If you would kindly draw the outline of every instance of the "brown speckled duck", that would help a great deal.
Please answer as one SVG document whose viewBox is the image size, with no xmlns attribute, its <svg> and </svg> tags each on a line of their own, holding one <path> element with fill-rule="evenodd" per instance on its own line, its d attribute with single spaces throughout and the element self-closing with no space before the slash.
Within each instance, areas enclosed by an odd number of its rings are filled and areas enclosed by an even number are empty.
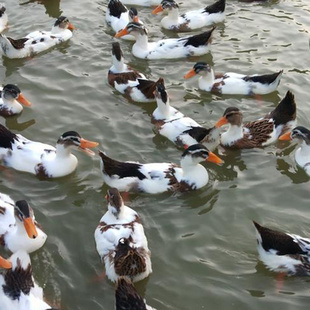
<svg viewBox="0 0 310 310">
<path fill-rule="evenodd" d="M 269 113 L 264 117 L 252 122 L 247 122 L 242 125 L 242 113 L 237 107 L 230 107 L 226 109 L 223 115 L 216 124 L 217 128 L 228 123 L 229 127 L 227 131 L 221 135 L 221 144 L 225 147 L 235 148 L 239 149 L 261 147 L 274 143 L 278 139 L 280 135 L 294 128 L 296 116 L 296 105 L 293 93 L 288 91 L 286 95 L 274 110 Z"/>
</svg>

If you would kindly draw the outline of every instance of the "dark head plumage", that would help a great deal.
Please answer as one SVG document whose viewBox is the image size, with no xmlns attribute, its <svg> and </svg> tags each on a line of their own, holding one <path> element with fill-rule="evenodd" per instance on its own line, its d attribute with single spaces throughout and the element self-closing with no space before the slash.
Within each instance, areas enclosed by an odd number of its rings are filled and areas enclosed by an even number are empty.
<svg viewBox="0 0 310 310">
<path fill-rule="evenodd" d="M 64 144 L 73 144 L 78 145 L 80 144 L 80 140 L 81 138 L 80 134 L 75 131 L 68 131 L 66 132 L 60 136 L 57 142 L 57 143 Z"/>
<path fill-rule="evenodd" d="M 224 111 L 223 116 L 227 116 L 226 117 L 230 115 L 230 114 L 234 114 L 240 112 L 240 110 L 236 107 L 230 107 L 228 108 Z"/>
<path fill-rule="evenodd" d="M 2 96 L 7 99 L 10 100 L 18 98 L 18 97 L 21 92 L 21 91 L 18 86 L 17 86 L 13 84 L 6 84 L 3 88 L 2 92 Z"/>
<path fill-rule="evenodd" d="M 300 139 L 306 142 L 306 144 L 309 144 L 310 146 L 310 130 L 302 126 L 298 126 L 294 128 L 291 133 L 291 137 L 292 139 L 297 138 L 295 139 Z"/>
<path fill-rule="evenodd" d="M 114 55 L 119 62 L 123 56 L 122 50 L 121 50 L 119 42 L 116 42 L 112 43 L 112 55 Z"/>
<path fill-rule="evenodd" d="M 138 16 L 138 12 L 136 8 L 130 8 L 129 11 L 129 15 L 131 18 L 132 19 L 136 16 Z"/>
<path fill-rule="evenodd" d="M 163 0 L 161 3 L 163 9 L 166 10 L 164 9 L 168 9 L 171 10 L 169 9 L 179 8 L 179 5 L 173 0 Z"/>
<path fill-rule="evenodd" d="M 119 189 L 113 188 L 109 188 L 107 192 L 107 200 L 110 205 L 116 209 L 116 211 L 117 215 L 120 211 L 122 206 L 124 205 L 123 200 L 118 190 Z"/>
<path fill-rule="evenodd" d="M 165 88 L 164 81 L 162 78 L 161 79 L 157 81 L 156 86 L 155 92 L 155 96 L 159 98 L 165 103 L 167 103 L 168 99 L 168 96 Z"/>
<path fill-rule="evenodd" d="M 144 25 L 140 23 L 135 22 L 131 22 L 129 23 L 128 23 L 126 27 L 128 32 L 137 31 L 139 32 L 147 35 L 147 31 Z"/>
<path fill-rule="evenodd" d="M 193 67 L 194 70 L 196 74 L 197 74 L 204 71 L 210 72 L 211 70 L 211 69 L 210 65 L 204 62 L 197 62 Z"/>
<path fill-rule="evenodd" d="M 190 146 L 183 152 L 182 156 L 183 158 L 187 156 L 190 156 L 194 158 L 198 158 L 207 159 L 209 155 L 209 151 L 208 150 L 204 145 L 200 144 L 195 144 Z"/>
<path fill-rule="evenodd" d="M 26 200 L 18 200 L 20 201 L 16 201 L 15 205 L 15 209 L 25 218 L 29 218 L 31 215 L 31 208 Z"/>
</svg>

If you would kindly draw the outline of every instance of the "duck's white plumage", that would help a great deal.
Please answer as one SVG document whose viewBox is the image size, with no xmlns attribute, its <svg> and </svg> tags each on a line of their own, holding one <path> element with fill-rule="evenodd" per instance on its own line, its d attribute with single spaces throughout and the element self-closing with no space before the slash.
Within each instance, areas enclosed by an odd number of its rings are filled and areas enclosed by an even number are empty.
<svg viewBox="0 0 310 310">
<path fill-rule="evenodd" d="M 69 40 L 72 36 L 72 31 L 74 28 L 66 17 L 61 16 L 55 23 L 51 31 L 35 31 L 30 33 L 26 36 L 24 38 L 15 40 L 4 35 L 0 35 L 0 45 L 3 53 L 6 57 L 11 58 L 23 58 L 35 55 L 65 41 Z"/>
<path fill-rule="evenodd" d="M 0 33 L 4 31 L 7 27 L 8 22 L 8 18 L 4 4 L 0 3 Z"/>
<path fill-rule="evenodd" d="M 146 59 L 174 59 L 187 57 L 192 56 L 198 56 L 203 55 L 209 52 L 211 43 L 210 42 L 211 35 L 214 29 L 194 36 L 190 36 L 176 39 L 168 39 L 160 40 L 156 42 L 149 42 L 148 39 L 147 32 L 144 26 L 138 23 L 131 22 L 126 27 L 126 28 L 116 34 L 115 37 L 121 37 L 124 35 L 131 34 L 135 36 L 136 40 L 132 48 L 133 55 L 139 58 Z"/>
</svg>

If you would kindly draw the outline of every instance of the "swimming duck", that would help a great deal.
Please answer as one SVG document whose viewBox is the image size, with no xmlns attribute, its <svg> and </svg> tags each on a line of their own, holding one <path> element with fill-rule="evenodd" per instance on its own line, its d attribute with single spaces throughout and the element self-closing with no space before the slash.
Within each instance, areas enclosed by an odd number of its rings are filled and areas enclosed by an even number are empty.
<svg viewBox="0 0 310 310">
<path fill-rule="evenodd" d="M 293 95 L 289 90 L 286 95 L 274 110 L 267 114 L 266 116 L 255 121 L 242 124 L 242 113 L 237 107 L 230 107 L 225 110 L 222 118 L 214 126 L 219 127 L 225 124 L 230 125 L 227 131 L 221 135 L 221 144 L 226 147 L 237 148 L 239 149 L 246 148 L 262 147 L 275 142 L 280 135 L 293 128 L 296 124 L 295 120 L 296 118 L 296 104 Z"/>
<path fill-rule="evenodd" d="M 1 89 L 0 87 L 0 115 L 3 116 L 9 116 L 19 114 L 23 110 L 23 106 L 21 105 L 27 106 L 31 106 L 31 104 L 25 97 L 17 86 L 12 84 L 7 84 Z"/>
<path fill-rule="evenodd" d="M 123 200 L 119 192 L 116 188 L 112 188 L 107 191 L 106 197 L 108 204 L 108 210 L 102 217 L 98 226 L 95 231 L 95 237 L 96 247 L 99 254 L 105 265 L 106 274 L 109 279 L 114 282 L 121 276 L 129 276 L 133 282 L 140 281 L 149 275 L 152 271 L 150 256 L 151 254 L 148 248 L 148 244 L 139 215 L 132 209 L 124 205 Z"/>
<path fill-rule="evenodd" d="M 23 250 L 29 253 L 36 251 L 43 246 L 47 238 L 47 236 L 42 230 L 40 226 L 35 219 L 33 210 L 30 206 L 27 201 L 24 200 L 16 201 L 16 203 L 7 195 L 0 193 L 0 244 L 13 253 L 19 250 Z"/>
<path fill-rule="evenodd" d="M 161 24 L 163 28 L 170 30 L 182 32 L 190 31 L 196 29 L 201 28 L 205 26 L 209 26 L 215 23 L 218 23 L 223 21 L 225 17 L 225 4 L 226 0 L 218 0 L 217 2 L 202 9 L 190 11 L 183 14 L 179 16 L 179 7 L 178 3 L 173 0 L 163 0 L 159 6 L 152 11 L 153 15 L 163 11 L 168 11 L 168 15 L 161 20 Z"/>
<path fill-rule="evenodd" d="M 147 305 L 145 301 L 139 294 L 135 288 L 133 284 L 128 278 L 129 277 L 124 277 L 122 276 L 117 279 L 115 291 L 115 296 L 116 304 L 115 306 L 116 310 L 155 310 L 155 309 Z"/>
<path fill-rule="evenodd" d="M 119 38 L 128 34 L 135 36 L 136 40 L 132 48 L 132 52 L 134 56 L 144 59 L 174 59 L 192 56 L 198 56 L 203 55 L 209 52 L 211 43 L 210 44 L 212 32 L 215 28 L 197 35 L 174 39 L 166 39 L 155 42 L 148 42 L 147 30 L 143 24 L 131 22 L 122 30 L 117 33 L 114 37 Z"/>
<path fill-rule="evenodd" d="M 283 140 L 281 141 L 295 139 L 301 142 L 300 146 L 295 152 L 295 160 L 298 165 L 305 170 L 308 175 L 310 176 L 310 131 L 306 128 L 302 126 L 297 126 L 290 132 L 288 132 L 279 137 L 279 140 Z"/>
<path fill-rule="evenodd" d="M 289 273 L 287 274 L 301 276 L 310 275 L 310 239 L 301 237 L 297 235 L 285 233 L 264 227 L 253 221 L 256 231 L 258 246 L 258 250 L 261 261 L 272 271 Z"/>
<path fill-rule="evenodd" d="M 55 178 L 67 175 L 73 172 L 76 168 L 78 161 L 76 157 L 70 152 L 74 148 L 80 150 L 90 155 L 94 155 L 94 152 L 87 148 L 92 148 L 98 146 L 98 142 L 93 142 L 83 139 L 76 131 L 69 131 L 60 136 L 56 144 L 56 148 L 47 144 L 42 143 L 29 140 L 19 134 L 15 134 L 8 130 L 7 128 L 0 124 L 0 160 L 4 166 L 15 168 L 14 169 L 31 173 L 42 177 Z"/>
<path fill-rule="evenodd" d="M 4 4 L 0 3 L 0 33 L 6 29 L 7 27 L 8 22 L 8 18 Z"/>
<path fill-rule="evenodd" d="M 214 92 L 224 94 L 242 94 L 246 95 L 261 94 L 267 94 L 276 90 L 280 82 L 283 70 L 276 73 L 263 75 L 245 75 L 231 72 L 223 74 L 214 74 L 214 72 L 210 65 L 203 62 L 199 62 L 194 65 L 193 69 L 188 72 L 184 77 L 184 78 L 188 79 L 196 75 L 200 75 L 199 82 L 199 89 L 210 92 Z"/>
<path fill-rule="evenodd" d="M 161 2 L 161 0 L 122 0 L 122 3 L 126 5 L 131 5 L 144 6 L 148 7 L 155 6 L 159 5 Z"/>
<path fill-rule="evenodd" d="M 154 123 L 160 134 L 166 137 L 175 144 L 188 147 L 189 145 L 200 143 L 206 146 L 208 150 L 213 150 L 220 144 L 220 128 L 216 127 L 209 128 L 205 128 L 200 125 L 194 120 L 185 116 L 179 111 L 173 107 L 170 106 L 169 97 L 164 86 L 163 79 L 156 85 L 155 96 L 157 103 L 157 107 L 153 113 L 152 123 Z"/>
<path fill-rule="evenodd" d="M 129 11 L 120 0 L 110 0 L 108 4 L 107 10 L 106 13 L 106 21 L 116 33 L 121 30 L 125 28 L 129 22 L 133 22 L 142 23 L 139 19 L 137 10 L 131 7 Z M 123 39 L 128 40 L 135 40 L 135 36 L 127 35 L 122 37 Z"/>
<path fill-rule="evenodd" d="M 7 260 L 0 256 L 0 268 L 5 269 L 4 273 L 0 275 L 0 310 L 56 310 L 46 303 L 43 298 L 43 290 L 35 282 L 32 275 L 32 269 L 29 255 L 23 251 L 19 251 L 15 253 Z"/>
<path fill-rule="evenodd" d="M 138 102 L 150 102 L 155 101 L 154 92 L 157 82 L 152 81 L 147 79 L 145 75 L 133 69 L 124 63 L 123 53 L 118 42 L 114 42 L 112 45 L 112 60 L 113 64 L 108 73 L 108 80 L 109 84 L 121 93 L 132 100 Z"/>
<path fill-rule="evenodd" d="M 145 192 L 153 194 L 160 193 L 167 191 L 178 191 L 182 192 L 192 190 L 200 189 L 208 183 L 209 178 L 208 173 L 204 166 L 198 164 L 203 161 L 213 162 L 219 164 L 223 161 L 201 144 L 196 144 L 188 147 L 184 152 L 181 159 L 181 165 L 179 166 L 173 163 L 159 163 L 141 164 L 137 162 L 122 162 L 109 158 L 104 152 L 98 151 L 101 158 L 101 169 L 103 173 L 103 180 L 110 186 L 115 187 L 122 191 L 136 191 Z"/>
<path fill-rule="evenodd" d="M 48 49 L 53 46 L 61 43 L 68 40 L 72 37 L 72 31 L 74 27 L 69 21 L 67 17 L 61 16 L 56 21 L 51 31 L 36 31 L 29 34 L 25 37 L 17 40 L 11 38 L 4 35 L 0 35 L 0 43 L 2 51 L 5 56 L 9 58 L 22 58 L 32 56 Z"/>
</svg>

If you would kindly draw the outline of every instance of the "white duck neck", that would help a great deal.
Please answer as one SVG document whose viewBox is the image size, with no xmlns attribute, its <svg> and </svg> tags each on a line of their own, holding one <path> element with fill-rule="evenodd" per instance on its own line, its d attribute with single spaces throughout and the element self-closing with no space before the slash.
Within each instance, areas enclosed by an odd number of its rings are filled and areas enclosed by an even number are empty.
<svg viewBox="0 0 310 310">
<path fill-rule="evenodd" d="M 230 137 L 228 138 L 232 141 L 235 141 L 240 139 L 243 138 L 243 126 L 233 125 L 229 124 L 229 126 L 227 132 L 225 134 Z"/>
<path fill-rule="evenodd" d="M 169 21 L 177 22 L 179 17 L 179 10 L 178 8 L 174 8 L 170 10 L 169 10 L 168 14 L 167 19 L 171 20 Z"/>
<path fill-rule="evenodd" d="M 69 157 L 71 154 L 71 147 L 66 147 L 62 144 L 58 143 L 56 145 L 56 157 L 60 158 Z"/>
<path fill-rule="evenodd" d="M 53 26 L 51 32 L 53 34 L 58 34 L 62 33 L 68 29 L 62 28 L 61 28 L 58 26 Z"/>
<path fill-rule="evenodd" d="M 214 84 L 215 80 L 214 73 L 213 69 L 211 69 L 211 72 L 207 72 L 200 77 L 199 80 L 199 87 L 200 89 L 210 91 L 212 88 Z"/>
<path fill-rule="evenodd" d="M 5 106 L 10 110 L 15 113 L 18 113 L 22 111 L 23 109 L 22 105 L 16 100 L 14 99 L 10 100 L 6 99 L 2 94 L 1 100 L 2 98 L 3 104 L 3 106 Z"/>
<path fill-rule="evenodd" d="M 120 60 L 118 60 L 113 54 L 112 56 L 112 60 L 113 64 L 111 68 L 110 69 L 111 72 L 116 73 L 121 73 L 127 71 L 128 69 L 127 65 L 124 63 L 124 59 L 122 56 Z"/>
<path fill-rule="evenodd" d="M 304 141 L 303 140 L 300 146 L 300 155 L 304 157 L 309 157 L 310 160 L 310 145 L 309 145 Z"/>
<path fill-rule="evenodd" d="M 143 50 L 148 50 L 148 37 L 144 32 L 143 34 L 139 33 L 135 35 L 136 41 L 136 43 L 134 45 L 139 48 Z"/>
<path fill-rule="evenodd" d="M 165 103 L 161 100 L 163 99 L 156 98 L 157 105 L 159 113 L 160 119 L 169 119 L 169 118 L 171 115 L 171 107 L 169 101 L 169 97 L 167 97 L 167 102 Z"/>
</svg>

